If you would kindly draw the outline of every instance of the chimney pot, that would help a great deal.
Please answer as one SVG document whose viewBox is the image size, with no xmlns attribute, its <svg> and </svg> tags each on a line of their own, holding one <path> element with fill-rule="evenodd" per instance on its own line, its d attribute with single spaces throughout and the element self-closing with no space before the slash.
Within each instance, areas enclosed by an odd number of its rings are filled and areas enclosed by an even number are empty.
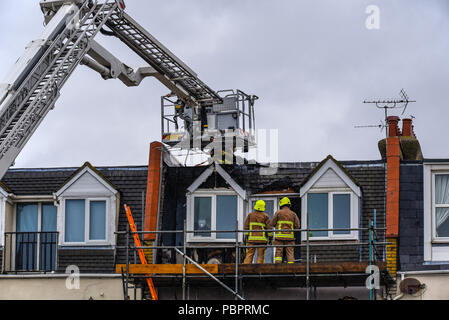
<svg viewBox="0 0 449 320">
<path fill-rule="evenodd" d="M 410 119 L 406 118 L 408 119 L 403 119 L 402 136 L 408 137 L 412 137 L 414 136 L 412 123 L 412 119 Z"/>
<path fill-rule="evenodd" d="M 400 131 L 398 125 L 399 120 L 400 122 L 400 118 L 396 116 L 389 116 L 388 118 L 387 116 L 388 130 L 388 136 L 391 137 L 396 137 L 400 136 Z"/>
</svg>

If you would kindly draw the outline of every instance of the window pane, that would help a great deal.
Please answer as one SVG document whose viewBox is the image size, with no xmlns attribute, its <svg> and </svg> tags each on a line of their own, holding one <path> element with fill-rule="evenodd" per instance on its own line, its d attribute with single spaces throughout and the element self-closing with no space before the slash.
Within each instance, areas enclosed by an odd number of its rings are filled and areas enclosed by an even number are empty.
<svg viewBox="0 0 449 320">
<path fill-rule="evenodd" d="M 316 193 L 309 193 L 308 196 L 307 206 L 309 221 L 309 229 L 329 229 L 328 218 L 328 193 L 322 193 L 320 194 Z M 311 234 L 312 237 L 328 237 L 328 231 L 312 231 Z"/>
<path fill-rule="evenodd" d="M 38 232 L 38 204 L 17 204 L 17 209 L 16 232 Z"/>
<path fill-rule="evenodd" d="M 43 204 L 42 207 L 42 232 L 56 232 L 57 230 L 57 207 L 52 204 Z"/>
<path fill-rule="evenodd" d="M 85 200 L 66 200 L 65 217 L 65 242 L 85 242 Z"/>
<path fill-rule="evenodd" d="M 449 204 L 449 175 L 436 175 L 435 178 L 435 182 L 436 186 L 435 187 L 436 191 L 435 196 L 435 200 L 436 204 Z"/>
<path fill-rule="evenodd" d="M 206 230 L 211 230 L 211 213 L 212 197 L 194 197 L 194 230 L 197 231 Z M 198 233 L 193 234 L 198 237 L 211 237 L 211 233 L 202 233 L 204 232 Z"/>
<path fill-rule="evenodd" d="M 236 224 L 237 220 L 238 202 L 237 196 L 217 196 L 216 220 L 217 230 L 236 230 L 237 225 Z M 235 239 L 236 235 L 234 231 L 234 233 L 217 233 L 216 236 L 217 239 Z"/>
<path fill-rule="evenodd" d="M 45 271 L 54 271 L 56 268 L 56 250 L 58 241 L 58 237 L 56 233 L 52 233 L 57 231 L 57 207 L 50 203 L 43 203 L 42 206 L 42 219 L 41 224 L 42 232 L 52 232 L 50 233 L 45 233 L 41 234 L 40 253 L 40 270 Z"/>
<path fill-rule="evenodd" d="M 449 208 L 436 208 L 436 236 L 439 237 L 449 237 Z"/>
<path fill-rule="evenodd" d="M 90 240 L 106 240 L 106 201 L 90 201 L 90 205 L 89 236 Z"/>
<path fill-rule="evenodd" d="M 333 228 L 338 229 L 350 229 L 350 194 L 334 194 L 333 197 Z M 348 230 L 346 231 L 334 231 L 333 233 L 337 235 L 348 235 L 352 231 Z"/>
<path fill-rule="evenodd" d="M 16 241 L 15 245 L 16 249 L 16 254 L 15 258 L 16 266 L 16 270 L 25 271 L 31 271 L 36 269 L 37 255 L 37 243 L 38 239 L 36 233 L 26 233 L 29 232 L 38 232 L 38 204 L 17 204 L 16 229 L 17 232 L 24 232 L 16 235 Z"/>
</svg>

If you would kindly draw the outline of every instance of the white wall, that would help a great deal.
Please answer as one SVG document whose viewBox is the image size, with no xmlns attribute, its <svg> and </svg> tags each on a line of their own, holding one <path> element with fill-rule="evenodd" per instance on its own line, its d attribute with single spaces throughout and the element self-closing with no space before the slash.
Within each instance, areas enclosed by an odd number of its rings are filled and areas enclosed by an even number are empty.
<svg viewBox="0 0 449 320">
<path fill-rule="evenodd" d="M 80 289 L 69 290 L 66 286 L 66 277 L 29 278 L 9 277 L 0 277 L 0 300 L 87 300 L 92 297 L 95 300 L 123 300 L 123 288 L 121 278 L 80 278 Z M 129 296 L 133 299 L 133 290 L 130 290 Z M 137 290 L 137 298 L 140 299 L 140 290 Z"/>
<path fill-rule="evenodd" d="M 425 284 L 426 288 L 417 294 L 412 296 L 407 294 L 402 297 L 401 300 L 449 300 L 449 274 L 439 274 L 434 275 L 409 275 L 404 278 L 413 278 L 419 280 L 423 284 Z M 399 287 L 400 279 L 398 279 L 398 285 Z M 398 287 L 398 294 L 399 295 L 400 291 Z"/>
</svg>

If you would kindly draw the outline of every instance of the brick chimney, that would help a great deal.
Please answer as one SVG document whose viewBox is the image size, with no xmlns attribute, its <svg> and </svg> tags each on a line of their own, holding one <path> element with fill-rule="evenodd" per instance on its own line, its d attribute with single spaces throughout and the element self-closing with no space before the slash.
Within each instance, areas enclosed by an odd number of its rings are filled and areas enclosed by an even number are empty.
<svg viewBox="0 0 449 320">
<path fill-rule="evenodd" d="M 422 160 L 423 156 L 419 142 L 416 137 L 414 130 L 412 119 L 402 119 L 402 134 L 398 124 L 401 118 L 394 116 L 387 117 L 388 133 L 387 138 L 379 142 L 379 149 L 383 159 L 386 159 L 387 168 L 386 173 L 386 234 L 387 242 L 392 243 L 387 246 L 387 267 L 391 275 L 394 277 L 396 276 L 397 267 L 399 228 L 399 207 L 400 185 L 400 164 L 401 160 L 407 161 L 412 160 Z"/>
<path fill-rule="evenodd" d="M 392 116 L 387 118 L 388 126 L 388 137 L 386 143 L 387 177 L 387 209 L 387 237 L 398 237 L 399 227 L 399 180 L 401 152 L 400 147 L 400 136 L 401 134 L 397 123 L 400 121 L 399 117 Z"/>
<path fill-rule="evenodd" d="M 401 156 L 400 139 L 401 133 L 398 126 L 399 118 L 400 117 L 392 116 L 387 118 L 388 128 L 388 136 L 386 140 L 386 160 L 387 164 L 386 179 L 386 229 L 387 227 L 386 234 L 387 242 L 391 243 L 387 247 L 387 269 L 394 278 L 396 276 L 398 260 L 397 261 L 398 253 L 399 219 L 399 202 L 400 180 L 400 164 Z"/>
</svg>

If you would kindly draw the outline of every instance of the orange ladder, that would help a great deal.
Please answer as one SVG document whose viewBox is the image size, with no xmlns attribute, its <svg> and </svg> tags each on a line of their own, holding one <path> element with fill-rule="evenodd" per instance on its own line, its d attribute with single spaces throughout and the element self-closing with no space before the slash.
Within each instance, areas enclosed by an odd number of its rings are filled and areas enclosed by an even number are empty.
<svg viewBox="0 0 449 320">
<path fill-rule="evenodd" d="M 139 236 L 136 232 L 137 232 L 137 229 L 135 225 L 131 210 L 129 206 L 125 204 L 124 206 L 126 215 L 127 216 L 131 231 L 133 234 L 134 239 L 138 252 L 140 258 L 141 264 L 145 265 L 148 264 L 142 248 L 141 242 Z M 150 290 L 151 294 L 153 300 L 158 300 L 158 298 L 152 279 L 149 277 L 147 278 L 146 278 L 148 286 Z M 150 275 L 145 275 L 147 276 L 152 276 Z"/>
</svg>

